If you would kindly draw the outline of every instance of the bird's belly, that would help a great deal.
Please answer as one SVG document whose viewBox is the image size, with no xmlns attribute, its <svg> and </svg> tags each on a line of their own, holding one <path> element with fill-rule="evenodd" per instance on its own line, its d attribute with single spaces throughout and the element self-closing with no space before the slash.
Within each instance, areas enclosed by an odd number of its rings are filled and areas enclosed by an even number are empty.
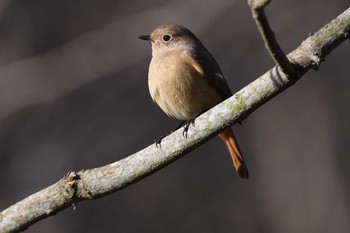
<svg viewBox="0 0 350 233">
<path fill-rule="evenodd" d="M 206 109 L 199 103 L 204 101 L 200 101 L 200 97 L 192 94 L 194 92 L 189 87 L 185 87 L 188 89 L 184 90 L 182 85 L 174 85 L 174 83 L 168 84 L 170 83 L 165 82 L 158 86 L 161 86 L 157 90 L 157 97 L 153 99 L 165 113 L 170 116 L 179 119 L 184 120 L 188 120 L 192 118 L 195 114 L 203 111 Z"/>
<path fill-rule="evenodd" d="M 151 69 L 154 71 L 149 73 L 149 79 L 148 81 L 150 93 L 153 99 L 168 116 L 183 120 L 190 120 L 195 114 L 204 112 L 222 101 L 222 98 L 216 90 L 208 84 L 200 74 L 189 67 L 182 65 L 180 70 L 177 66 L 162 66 L 157 69 Z M 164 67 L 168 67 L 166 71 L 160 69 Z"/>
</svg>

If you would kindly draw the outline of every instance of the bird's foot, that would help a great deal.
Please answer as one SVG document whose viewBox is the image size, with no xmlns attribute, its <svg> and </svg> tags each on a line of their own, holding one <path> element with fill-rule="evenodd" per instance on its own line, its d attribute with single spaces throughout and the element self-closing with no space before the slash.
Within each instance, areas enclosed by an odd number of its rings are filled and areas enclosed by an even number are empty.
<svg viewBox="0 0 350 233">
<path fill-rule="evenodd" d="M 186 121 L 183 122 L 184 131 L 183 132 L 183 136 L 187 138 L 187 133 L 190 126 L 190 125 L 195 126 L 195 119 L 202 113 L 196 113 L 198 114 L 194 114 L 192 118 L 190 120 Z"/>
<path fill-rule="evenodd" d="M 172 130 L 166 133 L 166 134 L 156 138 L 155 141 L 156 147 L 159 148 L 161 147 L 161 142 L 165 137 L 169 135 L 177 129 L 173 130 Z"/>
</svg>

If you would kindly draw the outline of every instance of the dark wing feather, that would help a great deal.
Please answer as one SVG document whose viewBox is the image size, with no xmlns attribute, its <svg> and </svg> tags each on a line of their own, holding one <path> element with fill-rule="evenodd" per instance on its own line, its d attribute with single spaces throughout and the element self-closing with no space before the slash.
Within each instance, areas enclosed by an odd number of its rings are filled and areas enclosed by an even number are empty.
<svg viewBox="0 0 350 233">
<path fill-rule="evenodd" d="M 201 47 L 194 50 L 195 51 L 196 51 L 193 55 L 206 75 L 205 76 L 205 80 L 211 85 L 222 95 L 223 99 L 226 99 L 233 95 L 226 81 L 218 64 L 214 58 L 206 48 L 202 45 L 199 46 Z"/>
</svg>

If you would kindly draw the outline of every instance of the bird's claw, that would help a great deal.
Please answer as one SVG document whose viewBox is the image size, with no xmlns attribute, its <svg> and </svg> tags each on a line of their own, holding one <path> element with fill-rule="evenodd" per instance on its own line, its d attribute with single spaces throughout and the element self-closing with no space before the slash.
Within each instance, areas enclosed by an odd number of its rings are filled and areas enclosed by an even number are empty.
<svg viewBox="0 0 350 233">
<path fill-rule="evenodd" d="M 183 135 L 186 139 L 187 137 L 187 133 L 190 126 L 190 125 L 195 126 L 195 119 L 201 114 L 196 114 L 189 120 L 184 122 L 183 126 L 184 128 Z"/>
</svg>

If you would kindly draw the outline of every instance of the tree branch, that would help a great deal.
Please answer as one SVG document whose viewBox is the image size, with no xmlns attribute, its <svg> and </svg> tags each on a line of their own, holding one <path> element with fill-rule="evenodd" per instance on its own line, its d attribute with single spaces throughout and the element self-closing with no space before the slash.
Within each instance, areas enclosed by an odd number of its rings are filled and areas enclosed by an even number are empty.
<svg viewBox="0 0 350 233">
<path fill-rule="evenodd" d="M 348 38 L 350 33 L 350 7 L 335 19 L 307 39 L 296 49 L 287 56 L 296 68 L 292 74 L 286 74 L 278 67 L 273 68 L 222 103 L 203 114 L 197 118 L 195 127 L 190 127 L 187 138 L 182 137 L 182 128 L 162 140 L 161 148 L 157 148 L 154 144 L 140 151 L 121 160 L 105 166 L 93 169 L 69 173 L 56 183 L 16 203 L 0 213 L 0 233 L 9 232 L 17 232 L 25 229 L 36 222 L 60 211 L 81 201 L 95 199 L 124 188 L 153 173 L 189 152 L 213 137 L 225 128 L 245 118 L 256 109 L 293 84 L 311 68 L 319 66 L 323 59 L 327 55 L 338 45 Z"/>
<path fill-rule="evenodd" d="M 289 61 L 285 54 L 279 45 L 272 30 L 270 26 L 267 18 L 265 14 L 264 7 L 271 2 L 269 0 L 248 0 L 248 5 L 250 6 L 254 20 L 256 21 L 257 26 L 265 44 L 266 49 L 267 49 L 274 61 L 281 69 L 283 73 L 288 74 L 292 74 L 295 72 L 295 68 L 293 64 Z"/>
</svg>

